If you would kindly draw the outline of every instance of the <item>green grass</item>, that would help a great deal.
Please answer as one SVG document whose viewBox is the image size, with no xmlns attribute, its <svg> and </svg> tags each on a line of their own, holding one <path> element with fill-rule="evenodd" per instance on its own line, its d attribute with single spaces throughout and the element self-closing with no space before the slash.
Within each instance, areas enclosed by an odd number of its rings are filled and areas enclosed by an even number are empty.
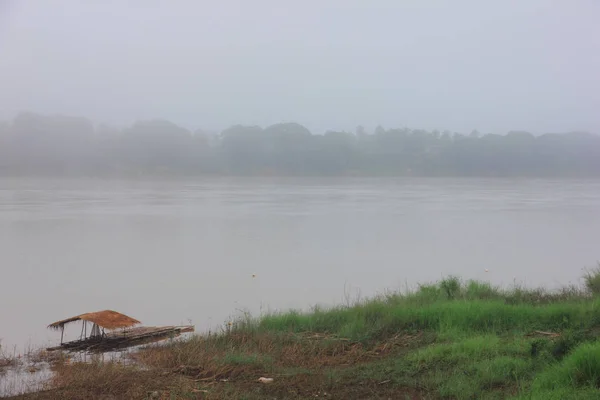
<svg viewBox="0 0 600 400">
<path fill-rule="evenodd" d="M 350 308 L 337 308 L 325 311 L 318 309 L 311 313 L 292 313 L 267 315 L 254 322 L 254 328 L 260 331 L 313 332 L 329 333 L 357 341 L 378 340 L 398 331 L 425 330 L 433 330 L 438 332 L 457 331 L 484 333 L 492 333 L 525 332 L 533 330 L 561 330 L 567 328 L 585 329 L 596 326 L 600 319 L 600 299 L 574 300 L 538 305 L 525 303 L 513 304 L 501 299 L 436 300 L 418 305 L 411 304 L 413 299 L 409 298 L 376 299 Z"/>
<path fill-rule="evenodd" d="M 600 349 L 600 342 L 590 342 L 578 345 L 573 351 L 560 362 L 551 363 L 535 377 L 528 391 L 524 391 L 517 398 L 522 400 L 529 399 L 596 399 L 600 398 Z"/>
<path fill-rule="evenodd" d="M 560 363 L 554 365 L 550 368 L 542 373 L 534 382 L 533 387 L 538 390 L 558 389 L 562 387 L 570 387 L 574 389 L 585 387 L 596 387 L 600 385 L 600 343 L 596 342 L 592 343 L 585 343 L 580 345 Z"/>
<path fill-rule="evenodd" d="M 270 356 L 259 354 L 253 354 L 255 353 L 248 354 L 236 352 L 228 352 L 223 356 L 218 359 L 219 362 L 226 365 L 237 366 L 253 366 L 261 368 L 266 369 L 273 364 L 273 360 Z"/>
<path fill-rule="evenodd" d="M 584 277 L 585 284 L 588 291 L 595 295 L 600 295 L 600 264 L 592 269 L 587 271 Z"/>
<path fill-rule="evenodd" d="M 381 342 L 399 333 L 430 332 L 436 336 L 434 343 L 417 348 L 401 356 L 358 366 L 341 371 L 328 371 L 327 382 L 347 385 L 357 382 L 384 382 L 388 385 L 417 388 L 436 398 L 472 399 L 493 398 L 545 399 L 550 392 L 560 392 L 569 398 L 575 396 L 600 398 L 600 351 L 596 351 L 596 331 L 600 325 L 600 284 L 600 267 L 584 276 L 585 287 L 567 287 L 554 291 L 517 286 L 507 289 L 501 289 L 484 282 L 470 281 L 464 282 L 453 276 L 438 283 L 421 285 L 413 292 L 393 293 L 350 306 L 327 309 L 316 308 L 306 313 L 296 311 L 265 315 L 259 319 L 238 321 L 234 329 L 257 332 L 319 333 L 345 339 L 367 346 Z M 557 337 L 541 333 L 532 337 L 527 335 L 536 331 L 561 334 Z"/>
<path fill-rule="evenodd" d="M 198 336 L 162 347 L 152 347 L 140 352 L 137 358 L 145 367 L 139 382 L 131 369 L 119 380 L 116 370 L 103 370 L 90 375 L 84 368 L 78 376 L 76 366 L 64 367 L 59 375 L 71 387 L 78 388 L 80 397 L 102 394 L 116 396 L 118 385 L 139 388 L 144 379 L 149 380 L 153 371 L 169 384 L 171 394 L 192 396 L 190 388 L 200 381 L 205 399 L 307 399 L 317 397 L 387 399 L 515 399 L 522 400 L 571 399 L 600 399 L 600 393 L 600 277 L 600 267 L 585 274 L 583 287 L 570 286 L 554 291 L 516 286 L 504 289 L 483 282 L 465 281 L 452 276 L 437 283 L 420 285 L 416 290 L 389 294 L 347 306 L 327 309 L 316 308 L 309 312 L 294 311 L 268 314 L 258 318 L 245 317 L 227 324 L 222 334 Z M 193 380 L 170 381 L 164 371 L 174 371 L 173 376 L 185 375 Z M 256 383 L 259 376 L 272 376 L 275 382 L 267 385 Z M 111 376 L 111 382 L 94 382 L 106 376 Z M 56 398 L 67 398 L 63 391 Z"/>
<path fill-rule="evenodd" d="M 500 338 L 494 335 L 483 335 L 471 337 L 454 343 L 445 343 L 432 345 L 410 354 L 406 357 L 409 362 L 429 367 L 443 363 L 454 363 L 469 362 L 476 359 L 486 359 L 499 356 L 504 354 L 509 355 L 521 355 L 526 351 L 527 343 L 524 341 L 509 341 L 505 343 L 501 342 Z"/>
</svg>

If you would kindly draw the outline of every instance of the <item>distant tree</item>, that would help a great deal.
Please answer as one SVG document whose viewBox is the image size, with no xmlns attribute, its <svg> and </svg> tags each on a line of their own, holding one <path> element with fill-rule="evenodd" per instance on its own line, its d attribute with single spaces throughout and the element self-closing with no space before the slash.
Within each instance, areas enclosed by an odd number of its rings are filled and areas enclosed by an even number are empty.
<svg viewBox="0 0 600 400">
<path fill-rule="evenodd" d="M 194 147 L 197 151 L 204 152 L 208 151 L 210 147 L 210 139 L 208 134 L 204 131 L 200 129 L 194 131 L 193 136 Z"/>
<path fill-rule="evenodd" d="M 363 140 L 368 134 L 366 131 L 366 130 L 362 125 L 358 125 L 355 130 L 355 134 L 359 139 Z"/>
<path fill-rule="evenodd" d="M 11 146 L 15 162 L 21 170 L 28 170 L 43 173 L 76 173 L 89 164 L 94 137 L 94 128 L 92 122 L 84 118 L 57 115 L 53 116 L 45 116 L 33 113 L 25 112 L 17 115 L 13 120 L 12 127 Z"/>
<path fill-rule="evenodd" d="M 263 132 L 265 137 L 274 147 L 274 151 L 286 151 L 295 150 L 299 148 L 306 148 L 312 138 L 311 132 L 305 127 L 297 123 L 278 123 L 265 128 Z"/>
<path fill-rule="evenodd" d="M 12 121 L 0 123 L 0 174 L 112 174 L 124 172 L 190 174 L 221 174 L 336 175 L 355 174 L 378 175 L 487 176 L 551 176 L 600 177 L 600 136 L 585 132 L 575 132 L 537 136 L 525 131 L 510 131 L 506 135 L 482 134 L 475 130 L 468 134 L 401 128 L 385 129 L 379 125 L 371 136 L 359 125 L 354 132 L 327 131 L 324 135 L 314 135 L 303 125 L 291 122 L 275 124 L 267 127 L 233 125 L 217 135 L 198 130 L 193 133 L 169 121 L 163 120 L 138 121 L 128 128 L 120 129 L 102 124 L 95 127 L 88 119 L 59 115 L 49 116 L 26 112 L 17 115 Z"/>
<path fill-rule="evenodd" d="M 9 122 L 4 121 L 0 121 L 0 173 L 5 172 L 5 173 L 9 170 L 11 165 L 13 162 L 12 158 L 11 151 L 12 130 Z"/>
<path fill-rule="evenodd" d="M 236 125 L 224 130 L 220 135 L 222 153 L 224 157 L 224 165 L 228 172 L 232 172 L 238 174 L 245 174 L 266 170 L 269 164 L 266 160 L 269 153 L 269 144 L 262 128 L 258 126 L 250 126 Z"/>
<path fill-rule="evenodd" d="M 347 132 L 328 131 L 322 136 L 318 136 L 315 143 L 318 156 L 315 161 L 315 165 L 317 172 L 325 174 L 338 174 L 352 169 L 355 162 L 357 138 L 352 134 Z"/>
<path fill-rule="evenodd" d="M 286 172 L 292 174 L 300 174 L 310 169 L 307 163 L 307 156 L 311 150 L 313 136 L 307 128 L 297 123 L 278 123 L 265 128 L 264 135 L 266 139 L 269 151 L 268 157 L 269 165 L 269 170 L 274 173 Z"/>
<path fill-rule="evenodd" d="M 123 135 L 124 155 L 123 162 L 132 161 L 135 166 L 144 170 L 186 170 L 192 162 L 194 156 L 192 152 L 193 144 L 191 133 L 187 130 L 169 121 L 158 120 L 138 121 L 130 128 L 124 131 Z"/>
</svg>

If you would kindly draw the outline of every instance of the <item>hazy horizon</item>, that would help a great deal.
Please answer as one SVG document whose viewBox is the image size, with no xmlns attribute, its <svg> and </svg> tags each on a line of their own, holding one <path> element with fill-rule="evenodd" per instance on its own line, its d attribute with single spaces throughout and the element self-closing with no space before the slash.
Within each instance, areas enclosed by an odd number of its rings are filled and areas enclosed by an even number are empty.
<svg viewBox="0 0 600 400">
<path fill-rule="evenodd" d="M 206 129 L 202 126 L 193 126 L 182 124 L 177 121 L 159 117 L 142 119 L 135 119 L 129 122 L 113 123 L 103 120 L 97 120 L 86 115 L 56 112 L 52 113 L 44 113 L 33 110 L 23 109 L 11 116 L 7 115 L 0 120 L 0 124 L 4 124 L 5 128 L 10 128 L 16 120 L 24 116 L 29 117 L 34 116 L 49 120 L 55 119 L 60 120 L 74 120 L 90 123 L 92 128 L 96 131 L 108 129 L 116 133 L 123 133 L 130 129 L 137 124 L 158 123 L 168 123 L 183 129 L 193 135 L 197 133 L 210 136 L 220 136 L 229 129 L 238 127 L 249 128 L 259 128 L 263 130 L 274 126 L 287 125 L 298 125 L 307 128 L 311 135 L 322 136 L 330 132 L 341 132 L 356 135 L 357 129 L 362 129 L 367 136 L 375 135 L 376 131 L 381 128 L 387 131 L 423 131 L 429 134 L 433 132 L 447 132 L 453 135 L 469 136 L 475 132 L 479 135 L 505 136 L 515 132 L 531 134 L 536 137 L 547 135 L 565 135 L 575 133 L 582 133 L 600 136 L 600 131 L 578 129 L 560 131 L 555 129 L 539 132 L 517 129 L 509 129 L 505 131 L 491 132 L 483 132 L 477 129 L 472 129 L 468 131 L 458 131 L 441 128 L 428 130 L 418 126 L 385 126 L 378 124 L 372 127 L 359 123 L 355 127 L 346 129 L 325 128 L 321 130 L 314 131 L 301 121 L 277 121 L 267 125 L 236 123 L 214 129 Z"/>
<path fill-rule="evenodd" d="M 595 23 L 600 3 L 588 0 L 567 3 L 537 0 L 484 3 L 469 0 L 453 2 L 333 1 L 286 4 L 263 0 L 254 2 L 224 1 L 219 3 L 138 1 L 90 3 L 64 0 L 50 3 L 0 0 L 0 119 L 10 119 L 20 111 L 81 116 L 96 122 L 127 126 L 137 120 L 165 119 L 189 129 L 222 130 L 234 124 L 267 126 L 278 122 L 298 122 L 317 134 L 329 129 L 353 131 L 358 124 L 371 131 L 379 124 L 387 128 L 405 127 L 463 132 L 502 133 L 517 129 L 539 134 L 550 132 L 587 131 L 600 133 L 600 81 L 596 78 L 600 65 L 600 30 Z"/>
</svg>

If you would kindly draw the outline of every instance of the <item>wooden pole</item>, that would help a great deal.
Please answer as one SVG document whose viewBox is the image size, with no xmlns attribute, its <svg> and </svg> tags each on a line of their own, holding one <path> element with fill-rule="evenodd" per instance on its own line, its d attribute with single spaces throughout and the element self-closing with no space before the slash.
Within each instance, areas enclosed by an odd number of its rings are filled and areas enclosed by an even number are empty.
<svg viewBox="0 0 600 400">
<path fill-rule="evenodd" d="M 64 330 L 64 325 L 62 325 L 61 328 L 61 345 L 63 344 L 63 340 Z"/>
</svg>

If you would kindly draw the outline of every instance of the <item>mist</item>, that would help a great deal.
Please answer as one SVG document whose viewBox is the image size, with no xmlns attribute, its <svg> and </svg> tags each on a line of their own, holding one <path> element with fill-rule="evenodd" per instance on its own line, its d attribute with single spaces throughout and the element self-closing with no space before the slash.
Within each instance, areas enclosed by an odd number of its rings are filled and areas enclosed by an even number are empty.
<svg viewBox="0 0 600 400">
<path fill-rule="evenodd" d="M 139 120 L 168 119 L 189 130 L 201 129 L 221 131 L 234 124 L 267 126 L 282 122 L 298 122 L 313 132 L 352 131 L 360 124 L 372 132 L 377 126 L 463 132 L 505 133 L 512 130 L 528 131 L 536 135 L 549 132 L 600 131 L 600 122 L 597 111 L 600 106 L 600 29 L 596 22 L 600 4 L 592 0 L 569 2 L 540 0 L 489 2 L 471 0 L 445 1 L 330 0 L 322 2 L 283 3 L 269 0 L 206 2 L 119 1 L 85 2 L 63 0 L 50 2 L 3 0 L 0 7 L 0 119 L 10 119 L 21 111 L 82 116 L 122 128 Z"/>
<path fill-rule="evenodd" d="M 549 397 L 545 389 L 576 396 L 597 394 L 600 346 L 593 342 L 600 294 L 598 243 L 600 221 L 600 0 L 515 0 L 327 0 L 319 1 L 229 0 L 215 1 L 167 0 L 0 0 L 0 280 L 0 397 L 39 389 L 43 398 L 161 398 L 177 396 L 222 398 L 292 396 L 351 398 L 430 398 Z M 61 352 L 74 349 L 105 353 L 77 359 Z M 200 334 L 200 340 L 171 340 L 182 332 Z M 84 325 L 63 327 L 79 319 Z"/>
<path fill-rule="evenodd" d="M 108 177 L 119 178 L 157 176 L 181 176 L 195 177 L 220 176 L 345 176 L 446 177 L 450 176 L 575 178 L 600 177 L 600 136 L 588 132 L 550 133 L 537 136 L 525 131 L 510 131 L 506 135 L 484 134 L 474 130 L 467 135 L 457 132 L 402 128 L 386 129 L 379 125 L 372 133 L 359 125 L 354 132 L 328 131 L 323 134 L 314 134 L 299 123 L 278 123 L 267 127 L 234 125 L 215 135 L 200 129 L 193 132 L 166 120 L 137 121 L 131 126 L 120 129 L 103 124 L 96 126 L 87 118 L 59 115 L 42 115 L 25 111 L 0 126 L 0 176 L 51 176 Z"/>
</svg>

